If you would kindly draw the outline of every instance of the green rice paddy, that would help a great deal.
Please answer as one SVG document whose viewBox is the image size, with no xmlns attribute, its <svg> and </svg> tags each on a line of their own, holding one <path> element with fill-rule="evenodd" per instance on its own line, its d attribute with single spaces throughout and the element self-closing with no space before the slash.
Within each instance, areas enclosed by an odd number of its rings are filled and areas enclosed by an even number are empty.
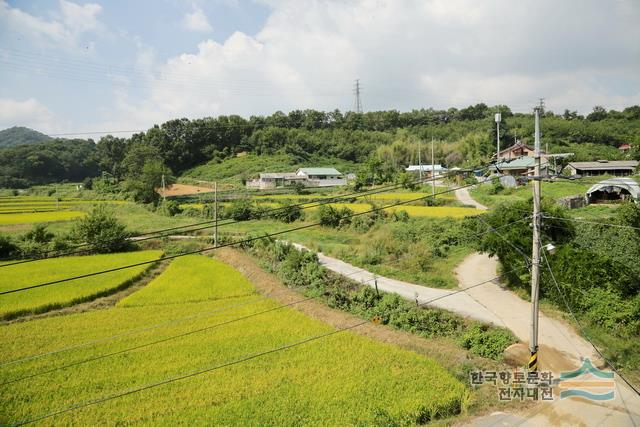
<svg viewBox="0 0 640 427">
<path fill-rule="evenodd" d="M 112 308 L 0 326 L 0 382 L 6 382 L 54 368 L 62 369 L 0 386 L 0 423 L 9 425 L 61 410 L 82 402 L 89 402 L 205 369 L 212 371 L 56 415 L 41 421 L 40 425 L 118 425 L 131 424 L 154 425 L 371 425 L 389 419 L 426 420 L 454 415 L 464 410 L 469 397 L 465 387 L 434 360 L 348 332 L 340 332 L 291 348 L 240 361 L 255 355 L 335 331 L 332 327 L 313 319 L 290 307 L 280 308 L 274 300 L 239 295 L 254 288 L 245 278 L 226 266 L 203 257 L 193 257 L 168 269 L 148 287 Z M 40 353 L 54 351 L 67 347 L 72 349 L 18 363 L 1 364 Z M 82 361 L 118 351 L 123 353 L 84 363 Z M 73 346 L 98 341 L 79 348 Z M 132 346 L 143 347 L 127 351 Z"/>
</svg>

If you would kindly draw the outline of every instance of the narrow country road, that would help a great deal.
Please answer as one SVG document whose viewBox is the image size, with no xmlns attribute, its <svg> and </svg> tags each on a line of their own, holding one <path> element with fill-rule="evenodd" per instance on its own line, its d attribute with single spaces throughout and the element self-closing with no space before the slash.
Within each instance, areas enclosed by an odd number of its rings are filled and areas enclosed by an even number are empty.
<svg viewBox="0 0 640 427">
<path fill-rule="evenodd" d="M 473 206 L 478 209 L 483 210 L 489 210 L 486 206 L 478 202 L 472 198 L 467 188 L 459 188 L 455 190 L 456 197 L 462 204 Z"/>
<path fill-rule="evenodd" d="M 463 316 L 508 328 L 524 343 L 529 342 L 530 304 L 504 288 L 494 279 L 497 275 L 497 261 L 483 254 L 476 253 L 469 256 L 455 269 L 461 291 L 430 288 L 384 277 L 377 276 L 377 284 L 380 291 L 395 293 L 407 299 L 421 303 L 431 301 L 428 305 L 451 311 Z M 615 382 L 615 397 L 612 401 L 600 402 L 574 398 L 560 400 L 558 390 L 554 401 L 539 404 L 529 413 L 518 414 L 496 413 L 474 420 L 473 426 L 519 425 L 524 426 L 592 426 L 607 425 L 640 427 L 640 398 L 616 375 Z M 582 358 L 589 357 L 597 367 L 601 362 L 589 343 L 564 322 L 541 314 L 539 319 L 540 369 L 554 372 L 554 377 L 558 379 L 560 372 L 579 369 Z M 368 271 L 318 252 L 319 262 L 327 269 L 374 288 L 376 275 Z M 305 249 L 303 245 L 293 244 L 299 249 Z"/>
<path fill-rule="evenodd" d="M 496 316 L 464 292 L 458 292 L 450 290 L 430 288 L 377 275 L 377 286 L 380 291 L 397 294 L 411 301 L 417 300 L 419 304 L 429 305 L 457 313 L 463 316 L 504 327 L 504 323 Z M 376 275 L 368 271 L 324 254 L 318 253 L 319 262 L 326 268 L 334 272 L 374 288 Z M 299 249 L 308 249 L 302 245 L 294 243 L 295 247 Z M 426 301 L 435 300 L 427 304 Z"/>
<path fill-rule="evenodd" d="M 572 425 L 595 426 L 640 426 L 640 398 L 616 375 L 615 380 L 615 400 L 599 402 L 573 398 L 560 400 L 556 395 L 556 400 L 536 406 L 532 414 L 517 415 L 500 413 L 479 419 L 473 425 L 478 426 L 501 425 L 512 425 L 524 421 L 523 426 Z M 591 345 L 564 322 L 540 313 L 539 324 L 539 359 L 540 369 L 554 372 L 557 379 L 560 372 L 578 369 L 581 365 L 581 359 L 589 357 L 597 367 L 602 363 Z M 530 304 L 511 292 L 492 282 L 464 292 L 496 316 L 524 343 L 528 343 L 531 313 Z M 469 256 L 455 269 L 460 288 L 466 288 L 484 279 L 495 277 L 497 269 L 497 260 L 482 254 L 477 253 Z"/>
</svg>

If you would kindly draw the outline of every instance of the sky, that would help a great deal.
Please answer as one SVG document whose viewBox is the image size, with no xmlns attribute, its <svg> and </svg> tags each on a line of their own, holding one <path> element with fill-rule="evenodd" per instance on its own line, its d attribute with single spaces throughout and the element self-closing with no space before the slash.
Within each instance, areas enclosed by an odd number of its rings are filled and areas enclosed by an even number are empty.
<svg viewBox="0 0 640 427">
<path fill-rule="evenodd" d="M 23 125 L 50 134 L 130 131 L 144 129 L 174 118 L 195 118 L 234 114 L 247 117 L 297 109 L 354 110 L 354 79 L 360 79 L 363 111 L 463 107 L 480 102 L 509 105 L 514 111 L 529 112 L 542 96 L 548 109 L 561 113 L 565 108 L 587 114 L 596 105 L 619 110 L 640 102 L 640 0 L 342 0 L 338 1 L 288 0 L 192 0 L 105 0 L 81 1 L 60 0 L 0 1 L 0 128 Z"/>
</svg>

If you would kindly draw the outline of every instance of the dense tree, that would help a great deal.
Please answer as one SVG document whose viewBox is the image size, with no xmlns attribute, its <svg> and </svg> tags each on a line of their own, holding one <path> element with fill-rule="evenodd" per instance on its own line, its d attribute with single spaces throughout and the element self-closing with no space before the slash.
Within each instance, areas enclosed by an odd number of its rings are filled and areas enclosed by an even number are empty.
<svg viewBox="0 0 640 427">
<path fill-rule="evenodd" d="M 587 120 L 592 121 L 598 121 L 606 119 L 608 116 L 606 109 L 601 106 L 595 106 L 590 114 L 587 115 Z"/>
<path fill-rule="evenodd" d="M 285 153 L 298 160 L 307 160 L 312 153 L 363 164 L 375 153 L 394 154 L 384 164 L 397 169 L 410 162 L 416 163 L 415 148 L 402 152 L 402 146 L 381 149 L 399 140 L 408 142 L 420 140 L 428 142 L 433 138 L 437 141 L 436 161 L 442 163 L 476 165 L 486 162 L 495 150 L 496 129 L 492 114 L 497 111 L 502 112 L 501 147 L 507 147 L 517 139 L 527 143 L 533 143 L 533 119 L 530 113 L 514 113 L 505 105 L 487 106 L 483 102 L 460 109 L 436 110 L 431 108 L 400 112 L 393 110 L 361 113 L 333 111 L 296 110 L 286 114 L 280 111 L 268 116 L 252 116 L 248 120 L 236 115 L 212 117 L 193 120 L 183 118 L 169 121 L 128 138 L 102 137 L 97 146 L 90 141 L 74 140 L 55 140 L 32 145 L 0 150 L 0 186 L 19 186 L 64 180 L 80 181 L 106 171 L 119 179 L 133 177 L 149 159 L 159 159 L 177 174 L 207 161 L 220 161 L 242 152 L 261 154 Z M 554 151 L 571 152 L 578 144 L 586 148 L 574 150 L 584 153 L 585 158 L 602 154 L 595 147 L 617 147 L 624 143 L 640 146 L 640 106 L 631 106 L 619 112 L 598 107 L 585 119 L 568 109 L 561 116 L 547 110 L 542 118 L 543 144 Z M 459 153 L 446 160 L 451 152 Z"/>
</svg>

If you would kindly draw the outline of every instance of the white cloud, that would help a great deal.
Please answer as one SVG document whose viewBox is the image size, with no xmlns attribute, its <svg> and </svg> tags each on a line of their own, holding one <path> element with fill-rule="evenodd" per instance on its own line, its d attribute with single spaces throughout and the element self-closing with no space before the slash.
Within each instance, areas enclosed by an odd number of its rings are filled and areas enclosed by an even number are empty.
<svg viewBox="0 0 640 427">
<path fill-rule="evenodd" d="M 97 17 L 103 9 L 99 4 L 89 3 L 81 5 L 65 0 L 59 0 L 59 12 L 53 19 L 48 20 L 27 13 L 16 7 L 11 7 L 5 0 L 0 0 L 0 23 L 12 32 L 23 35 L 30 38 L 34 41 L 46 44 L 54 44 L 64 47 L 73 47 L 79 45 L 81 36 L 87 32 L 99 30 L 103 28 Z M 93 43 L 87 42 L 84 47 L 91 48 Z"/>
<path fill-rule="evenodd" d="M 23 101 L 7 98 L 0 98 L 0 129 L 16 126 L 26 126 L 43 132 L 47 132 L 51 133 L 59 131 L 60 128 L 56 121 L 54 116 L 49 109 L 34 98 L 29 98 Z"/>
<path fill-rule="evenodd" d="M 280 1 L 268 1 L 272 11 L 262 30 L 253 37 L 238 31 L 222 42 L 207 40 L 198 44 L 197 51 L 168 59 L 148 83 L 151 87 L 148 97 L 140 100 L 120 95 L 119 105 L 126 118 L 136 117 L 147 125 L 176 117 L 197 117 L 221 114 L 267 114 L 279 109 L 286 111 L 298 108 L 351 109 L 353 78 L 362 79 L 364 110 L 461 107 L 478 102 L 510 105 L 517 111 L 529 111 L 540 97 L 546 97 L 549 108 L 559 112 L 566 108 L 587 113 L 595 104 L 617 109 L 640 101 L 640 26 L 636 25 L 640 4 L 621 0 L 615 8 L 596 0 L 576 0 L 559 3 L 554 0 L 535 0 L 518 2 L 459 0 L 424 0 Z"/>
<path fill-rule="evenodd" d="M 183 18 L 182 24 L 184 28 L 190 31 L 201 32 L 211 32 L 213 29 L 208 19 L 203 10 L 199 8 L 194 6 L 192 12 L 187 12 Z"/>
<path fill-rule="evenodd" d="M 102 6 L 95 3 L 89 3 L 81 5 L 65 0 L 59 0 L 60 7 L 62 15 L 62 19 L 67 28 L 74 33 L 80 33 L 99 29 L 103 28 L 97 17 L 102 12 Z"/>
</svg>

